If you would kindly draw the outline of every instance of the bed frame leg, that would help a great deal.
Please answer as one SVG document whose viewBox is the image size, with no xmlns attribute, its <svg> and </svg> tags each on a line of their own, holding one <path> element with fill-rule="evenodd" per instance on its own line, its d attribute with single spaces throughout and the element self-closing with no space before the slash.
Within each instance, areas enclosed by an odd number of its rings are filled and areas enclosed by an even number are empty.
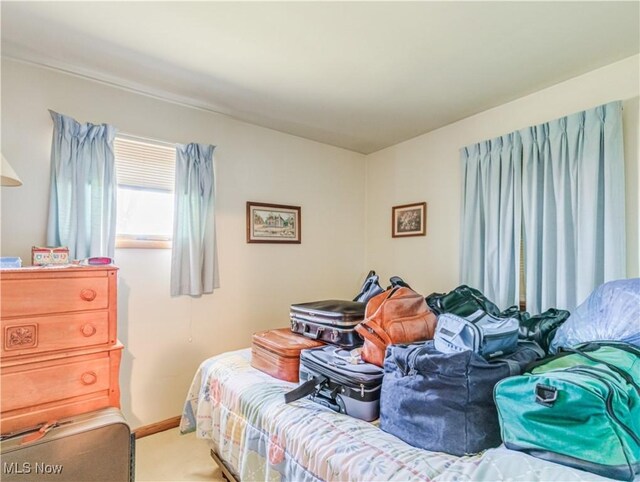
<svg viewBox="0 0 640 482">
<path fill-rule="evenodd" d="M 237 480 L 229 470 L 225 464 L 216 453 L 212 448 L 210 454 L 212 458 L 220 468 L 222 472 L 222 476 L 225 481 L 230 482 L 240 482 L 238 478 Z"/>
</svg>

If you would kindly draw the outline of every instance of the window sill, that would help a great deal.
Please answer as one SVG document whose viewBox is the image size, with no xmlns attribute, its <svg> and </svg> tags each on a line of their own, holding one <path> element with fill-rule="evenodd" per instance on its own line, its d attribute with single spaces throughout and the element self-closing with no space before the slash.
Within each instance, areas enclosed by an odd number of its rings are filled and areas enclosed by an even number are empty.
<svg viewBox="0 0 640 482">
<path fill-rule="evenodd" d="M 131 237 L 122 237 L 120 236 L 116 238 L 115 248 L 118 249 L 172 249 L 172 244 L 171 240 L 146 239 L 142 239 Z"/>
</svg>

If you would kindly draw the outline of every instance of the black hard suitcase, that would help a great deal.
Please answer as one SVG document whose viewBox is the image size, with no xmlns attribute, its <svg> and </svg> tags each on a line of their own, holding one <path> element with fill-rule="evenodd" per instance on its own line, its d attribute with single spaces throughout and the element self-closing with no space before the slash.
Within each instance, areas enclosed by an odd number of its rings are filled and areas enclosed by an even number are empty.
<svg viewBox="0 0 640 482">
<path fill-rule="evenodd" d="M 108 408 L 60 420 L 52 424 L 45 424 L 40 427 L 4 435 L 0 445 L 0 454 L 2 462 L 2 481 L 47 481 L 82 482 L 86 481 L 123 482 L 133 482 L 135 477 L 134 461 L 135 441 L 128 425 L 117 408 Z"/>
<path fill-rule="evenodd" d="M 363 321 L 366 304 L 361 302 L 338 300 L 325 300 L 313 302 L 296 304 L 291 305 L 290 310 L 291 330 L 310 338 L 345 347 L 355 347 L 363 344 L 363 340 L 355 331 L 355 326 Z"/>
<path fill-rule="evenodd" d="M 318 403 L 330 408 L 335 411 L 367 421 L 373 421 L 379 417 L 379 404 L 383 374 L 382 368 L 362 361 L 359 355 L 343 348 L 332 346 L 325 346 L 319 348 L 302 350 L 300 360 L 300 386 L 285 395 L 285 402 L 289 403 L 305 396 Z"/>
</svg>

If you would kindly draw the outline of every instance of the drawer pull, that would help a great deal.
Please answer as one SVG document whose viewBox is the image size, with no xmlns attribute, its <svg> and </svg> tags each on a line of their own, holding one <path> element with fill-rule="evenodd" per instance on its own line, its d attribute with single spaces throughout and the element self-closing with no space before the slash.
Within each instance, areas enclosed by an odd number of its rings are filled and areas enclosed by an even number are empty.
<svg viewBox="0 0 640 482">
<path fill-rule="evenodd" d="M 80 296 L 83 300 L 88 301 L 92 301 L 96 298 L 97 294 L 96 290 L 90 289 L 84 289 L 80 292 Z"/>
<path fill-rule="evenodd" d="M 82 335 L 86 337 L 90 337 L 94 335 L 97 331 L 96 327 L 92 324 L 91 323 L 87 323 L 83 325 L 82 324 L 81 331 Z"/>
<path fill-rule="evenodd" d="M 90 372 L 86 372 L 81 375 L 81 382 L 85 385 L 91 385 L 96 383 L 97 379 L 97 374 L 92 371 L 88 371 Z"/>
</svg>

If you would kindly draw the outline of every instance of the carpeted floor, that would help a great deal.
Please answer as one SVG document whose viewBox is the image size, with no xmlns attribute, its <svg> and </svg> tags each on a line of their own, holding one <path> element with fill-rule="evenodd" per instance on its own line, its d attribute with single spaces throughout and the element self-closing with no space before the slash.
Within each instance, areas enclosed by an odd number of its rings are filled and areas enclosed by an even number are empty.
<svg viewBox="0 0 640 482">
<path fill-rule="evenodd" d="M 210 456 L 208 445 L 204 440 L 196 439 L 195 434 L 180 435 L 178 429 L 176 428 L 145 437 L 136 440 L 136 481 L 171 481 L 175 482 L 188 481 L 206 481 L 223 482 L 222 473 Z"/>
</svg>

